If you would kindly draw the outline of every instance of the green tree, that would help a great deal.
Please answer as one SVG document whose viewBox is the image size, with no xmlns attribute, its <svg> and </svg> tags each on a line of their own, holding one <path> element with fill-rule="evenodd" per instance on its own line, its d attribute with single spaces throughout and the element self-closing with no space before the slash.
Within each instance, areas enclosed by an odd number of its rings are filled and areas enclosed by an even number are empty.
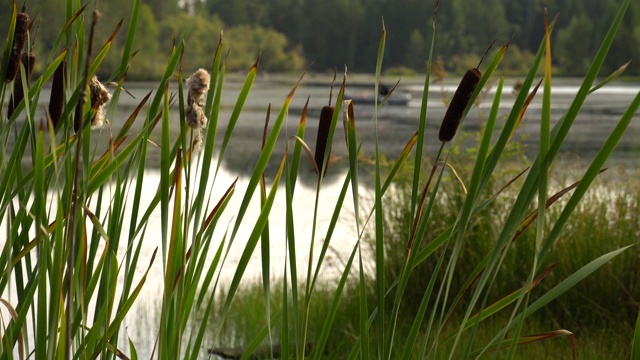
<svg viewBox="0 0 640 360">
<path fill-rule="evenodd" d="M 405 63 L 408 66 L 416 70 L 424 70 L 427 54 L 427 49 L 428 47 L 425 38 L 422 34 L 419 29 L 414 29 L 410 36 L 407 48 L 405 54 L 406 54 Z"/>
<path fill-rule="evenodd" d="M 558 31 L 557 41 L 554 48 L 555 54 L 555 58 L 559 64 L 563 74 L 570 75 L 577 75 L 582 74 L 589 68 L 591 51 L 594 26 L 592 21 L 583 12 L 572 17 L 567 27 Z"/>
<path fill-rule="evenodd" d="M 272 29 L 267 29 L 260 27 L 239 26 L 230 28 L 225 33 L 226 45 L 230 49 L 230 53 L 227 64 L 227 68 L 232 71 L 236 70 L 243 71 L 249 69 L 260 55 L 260 69 L 269 72 L 298 72 L 303 70 L 305 66 L 305 61 L 300 49 L 287 50 L 288 42 L 285 36 Z"/>
<path fill-rule="evenodd" d="M 158 75 L 162 69 L 160 69 L 160 60 L 157 55 L 159 51 L 159 26 L 155 20 L 152 8 L 147 4 L 141 4 L 138 25 L 138 29 L 134 43 L 134 50 L 140 50 L 131 62 L 129 70 L 136 77 L 147 79 L 151 79 Z"/>
<path fill-rule="evenodd" d="M 636 75 L 640 74 L 640 68 L 636 62 L 640 57 L 640 2 L 636 1 L 631 3 L 628 10 L 622 25 L 623 29 L 615 39 L 609 54 L 606 60 L 605 67 L 603 71 L 612 72 L 624 63 L 633 59 L 633 65 L 626 71 L 630 74 Z"/>
<path fill-rule="evenodd" d="M 142 0 L 142 2 L 149 6 L 152 11 L 156 21 L 160 21 L 179 12 L 178 1 L 176 0 Z"/>
<path fill-rule="evenodd" d="M 269 1 L 237 0 L 230 1 L 228 0 L 209 0 L 206 5 L 209 14 L 216 14 L 223 20 L 225 24 L 232 26 L 243 25 L 259 25 L 264 26 L 269 24 Z"/>
<path fill-rule="evenodd" d="M 202 13 L 191 15 L 185 12 L 179 12 L 175 14 L 167 17 L 161 22 L 159 32 L 159 54 L 165 54 L 168 58 L 175 40 L 179 42 L 188 26 L 191 29 L 185 43 L 183 61 L 183 68 L 185 72 L 193 71 L 199 68 L 209 69 L 213 58 L 223 24 L 216 16 L 212 17 Z"/>
</svg>

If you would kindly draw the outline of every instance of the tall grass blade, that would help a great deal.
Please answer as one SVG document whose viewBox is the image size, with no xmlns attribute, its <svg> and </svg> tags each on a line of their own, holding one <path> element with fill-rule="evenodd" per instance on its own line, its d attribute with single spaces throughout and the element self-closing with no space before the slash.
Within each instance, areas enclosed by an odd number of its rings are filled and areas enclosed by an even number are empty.
<svg viewBox="0 0 640 360">
<path fill-rule="evenodd" d="M 431 43 L 427 60 L 427 68 L 424 81 L 419 124 L 418 129 L 416 133 L 417 139 L 415 162 L 411 195 L 410 215 L 410 219 L 414 219 L 417 203 L 417 199 L 419 192 L 419 184 L 422 167 L 422 161 L 424 145 L 424 137 L 426 125 L 426 119 L 428 110 L 429 90 L 430 78 L 436 35 L 436 17 L 439 6 L 439 0 L 436 0 L 433 13 L 431 25 L 432 31 Z M 414 227 L 414 223 L 410 223 L 410 227 Z"/>
<path fill-rule="evenodd" d="M 240 92 L 227 126 L 227 129 L 225 133 L 218 157 L 218 161 L 214 175 L 215 179 L 222 163 L 221 159 L 223 159 L 229 142 L 236 125 L 245 102 L 251 89 L 253 82 L 255 79 L 258 69 L 258 62 L 256 62 L 249 71 Z"/>
<path fill-rule="evenodd" d="M 315 347 L 313 359 L 316 360 L 320 359 L 324 351 L 324 348 L 329 335 L 330 330 L 333 324 L 342 293 L 346 284 L 351 267 L 359 246 L 356 244 L 351 253 L 337 287 L 333 295 L 332 301 L 328 312 L 326 315 L 321 332 Z"/>
<path fill-rule="evenodd" d="M 283 171 L 286 158 L 286 153 L 282 159 L 280 166 L 275 178 L 268 196 L 258 218 L 249 238 L 246 246 L 242 254 L 227 293 L 227 297 L 224 304 L 222 312 L 222 319 L 224 320 L 228 312 L 243 275 L 248 265 L 251 256 L 256 247 L 265 226 L 274 201 L 280 179 Z"/>
<path fill-rule="evenodd" d="M 258 356 L 252 356 L 270 332 L 272 327 L 280 320 L 282 316 L 282 312 L 278 311 L 272 319 L 268 320 L 268 324 L 263 328 L 247 347 L 242 354 L 241 360 L 246 360 L 251 359 L 255 357 L 261 357 L 265 355 L 270 355 L 270 358 L 274 358 L 274 354 L 275 352 L 271 343 L 269 343 L 268 354 L 258 354 Z"/>
<path fill-rule="evenodd" d="M 285 101 L 272 128 L 268 138 L 258 160 L 248 184 L 246 191 L 238 211 L 238 215 L 234 224 L 231 235 L 230 244 L 232 243 L 239 229 L 252 197 L 265 170 L 272 153 L 273 153 L 280 131 L 282 127 L 292 98 L 299 83 L 299 81 L 290 92 Z M 235 273 L 241 275 L 240 270 Z"/>
<path fill-rule="evenodd" d="M 546 278 L 556 266 L 555 264 L 549 267 L 545 270 L 532 282 L 528 288 L 521 288 L 502 298 L 485 308 L 482 313 L 476 314 L 470 317 L 462 330 L 466 330 L 474 326 L 478 323 L 485 320 L 498 313 L 505 308 L 519 299 L 522 292 L 529 293 L 545 278 Z M 458 328 L 456 328 L 452 333 L 443 340 L 443 344 L 453 339 Z M 465 291 L 468 292 L 473 284 L 473 282 L 465 283 Z"/>
<path fill-rule="evenodd" d="M 289 270 L 291 274 L 291 290 L 293 314 L 293 341 L 296 345 L 298 341 L 298 337 L 301 333 L 299 328 L 300 320 L 300 316 L 298 290 L 298 278 L 296 248 L 294 222 L 293 199 L 299 169 L 302 143 L 296 142 L 290 162 L 287 163 L 287 173 L 285 190 L 286 192 L 286 225 L 287 247 Z M 289 332 L 288 311 L 286 299 L 287 295 L 286 264 L 285 265 L 285 280 L 283 283 L 283 335 L 282 340 L 285 356 L 288 352 L 288 344 Z M 309 96 L 303 109 L 297 131 L 296 138 L 303 142 L 306 131 L 306 125 Z M 308 157 L 312 157 L 309 150 L 307 150 Z M 298 346 L 296 346 L 296 356 L 298 356 Z M 316 170 L 319 172 L 316 164 Z"/>
<path fill-rule="evenodd" d="M 390 325 L 389 333 L 385 334 L 385 286 L 385 275 L 384 232 L 382 202 L 381 182 L 380 175 L 380 159 L 378 135 L 378 108 L 376 107 L 374 112 L 375 132 L 375 191 L 375 243 L 376 291 L 376 300 L 378 312 L 378 323 L 377 330 L 379 358 L 389 358 L 391 354 L 391 347 L 395 326 L 394 320 Z M 386 40 L 386 28 L 383 20 L 377 55 L 375 77 L 375 102 L 377 105 L 378 91 L 378 86 L 380 78 Z M 388 345 L 385 339 L 389 339 Z"/>
<path fill-rule="evenodd" d="M 631 61 L 630 59 L 629 61 L 620 67 L 612 73 L 606 78 L 604 79 L 594 86 L 589 90 L 589 94 L 593 93 L 594 92 L 603 87 L 610 82 L 618 78 L 627 68 L 630 65 Z"/>
<path fill-rule="evenodd" d="M 635 360 L 640 359 L 640 311 L 637 319 L 634 334 L 631 350 L 631 354 L 630 359 Z"/>
<path fill-rule="evenodd" d="M 543 333 L 532 335 L 528 335 L 517 338 L 515 341 L 518 345 L 524 345 L 551 339 L 555 339 L 561 337 L 568 337 L 570 344 L 572 352 L 572 359 L 577 359 L 577 350 L 576 346 L 575 337 L 573 333 L 569 331 L 563 329 L 559 330 L 550 331 Z M 508 339 L 503 341 L 501 345 L 495 345 L 489 350 L 492 351 L 507 348 L 513 340 Z M 479 352 L 471 353 L 471 356 L 477 356 Z"/>
<path fill-rule="evenodd" d="M 130 18 L 129 23 L 126 40 L 123 47 L 121 64 L 114 74 L 116 78 L 121 78 L 125 76 L 128 69 L 130 59 L 139 18 L 141 2 L 141 0 L 134 0 Z"/>
<path fill-rule="evenodd" d="M 339 194 L 337 198 L 333 213 L 326 233 L 324 242 L 320 252 L 310 288 L 314 289 L 319 278 L 321 266 L 323 263 L 330 244 L 330 239 L 332 239 L 334 231 L 338 223 L 340 214 L 343 207 L 345 198 L 351 182 L 351 174 L 349 170 L 346 176 Z"/>
<path fill-rule="evenodd" d="M 551 248 L 553 244 L 559 236 L 561 230 L 568 220 L 571 214 L 585 194 L 596 177 L 600 173 L 603 166 L 619 142 L 634 116 L 640 106 L 640 91 L 636 96 L 625 112 L 620 120 L 610 135 L 602 146 L 569 200 L 550 232 L 542 246 L 540 252 L 540 260 L 542 261 Z"/>
<path fill-rule="evenodd" d="M 271 324 L 270 283 L 270 246 L 269 223 L 267 219 L 261 237 L 261 253 L 263 292 L 264 304 L 266 312 L 266 318 L 269 340 L 270 356 L 273 357 L 272 344 Z M 261 207 L 264 207 L 267 196 L 266 179 L 263 171 L 260 181 L 260 195 Z M 269 120 L 271 112 L 271 105 L 269 104 L 263 132 L 262 143 L 262 150 L 264 150 L 268 131 Z"/>
<path fill-rule="evenodd" d="M 519 314 L 496 335 L 483 349 L 479 356 L 495 345 L 495 341 L 504 335 L 512 325 L 520 321 L 522 317 L 526 318 L 540 309 L 566 292 L 595 271 L 625 251 L 638 244 L 634 243 L 603 255 L 592 261 L 562 281 L 531 304 Z"/>
<path fill-rule="evenodd" d="M 9 61 L 9 55 L 12 51 L 13 41 L 16 23 L 16 18 L 17 11 L 16 0 L 13 0 L 12 3 L 11 17 L 10 19 L 6 41 L 5 40 L 6 45 L 5 49 L 3 53 L 2 62 L 0 68 L 0 82 L 2 91 L 0 93 L 2 96 L 0 99 L 4 99 L 5 92 L 6 86 L 6 74 Z M 0 101 L 0 109 L 1 111 L 4 104 L 4 101 Z"/>
<path fill-rule="evenodd" d="M 541 165 L 539 169 L 538 194 L 538 211 L 535 246 L 532 269 L 524 288 L 530 287 L 534 279 L 538 265 L 538 258 L 545 231 L 547 191 L 549 176 L 548 174 L 550 165 L 547 155 L 550 143 L 551 100 L 552 64 L 551 42 L 548 23 L 548 14 L 545 8 L 544 17 L 545 39 L 544 74 L 544 90 L 542 102 L 542 111 L 540 125 L 539 158 L 541 159 Z M 517 324 L 509 350 L 508 358 L 512 360 L 515 356 L 518 343 L 518 339 L 521 335 L 524 324 L 524 318 Z M 523 301 L 525 309 L 528 304 L 530 293 L 523 290 L 512 312 L 514 316 Z"/>
</svg>

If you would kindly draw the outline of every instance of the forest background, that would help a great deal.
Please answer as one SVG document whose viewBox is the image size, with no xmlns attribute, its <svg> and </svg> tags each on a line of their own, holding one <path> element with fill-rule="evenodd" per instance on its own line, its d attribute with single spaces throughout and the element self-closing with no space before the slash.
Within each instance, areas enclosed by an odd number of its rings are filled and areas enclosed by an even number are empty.
<svg viewBox="0 0 640 360">
<path fill-rule="evenodd" d="M 140 50 L 131 63 L 128 74 L 129 80 L 152 80 L 160 77 L 174 42 L 190 23 L 189 46 L 185 49 L 184 66 L 186 70 L 208 66 L 222 29 L 230 55 L 227 60 L 227 71 L 247 71 L 259 56 L 261 73 L 290 73 L 298 75 L 310 65 L 310 71 L 321 73 L 348 65 L 350 72 L 369 73 L 374 72 L 379 35 L 382 18 L 388 31 L 384 70 L 387 74 L 406 75 L 424 72 L 435 0 L 209 0 L 203 1 L 143 0 L 134 48 Z M 542 17 L 545 6 L 552 15 L 559 13 L 559 21 L 552 36 L 556 74 L 563 76 L 581 75 L 585 72 L 599 43 L 595 40 L 603 37 L 620 1 L 610 0 L 481 0 L 441 0 L 438 12 L 438 35 L 435 47 L 435 57 L 447 72 L 459 74 L 476 65 L 479 58 L 493 40 L 503 44 L 513 35 L 512 45 L 501 67 L 511 75 L 517 75 L 526 71 L 543 35 Z M 608 74 L 630 59 L 640 59 L 640 2 L 632 2 L 602 71 Z M 61 1 L 31 0 L 27 4 L 30 14 L 37 15 L 35 23 L 38 28 L 34 45 L 34 53 L 48 54 L 65 18 L 65 8 Z M 100 1 L 101 20 L 98 24 L 97 44 L 104 43 L 119 21 L 130 17 L 132 3 L 128 0 Z M 104 76 L 112 73 L 119 64 L 127 30 L 122 28 L 100 72 Z M 8 24 L 11 1 L 1 1 L 0 6 L 0 23 Z M 640 76 L 640 67 L 630 66 L 625 75 Z"/>
</svg>

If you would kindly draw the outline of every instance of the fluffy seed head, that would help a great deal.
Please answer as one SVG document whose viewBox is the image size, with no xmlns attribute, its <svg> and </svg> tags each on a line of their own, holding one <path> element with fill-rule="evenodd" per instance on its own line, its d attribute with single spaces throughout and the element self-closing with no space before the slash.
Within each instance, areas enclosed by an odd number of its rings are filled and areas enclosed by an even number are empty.
<svg viewBox="0 0 640 360">
<path fill-rule="evenodd" d="M 205 70 L 201 68 L 191 75 L 187 80 L 187 85 L 192 103 L 198 104 L 201 108 L 204 105 L 205 96 L 209 89 L 210 79 L 210 74 Z"/>
<path fill-rule="evenodd" d="M 463 77 L 450 103 L 441 125 L 439 133 L 439 140 L 443 142 L 448 142 L 455 136 L 463 114 L 472 95 L 481 77 L 481 72 L 476 67 L 467 71 Z"/>
<path fill-rule="evenodd" d="M 196 104 L 194 104 L 187 107 L 186 112 L 186 121 L 189 127 L 193 129 L 201 129 L 205 127 L 207 123 L 207 119 L 204 113 L 202 108 Z"/>
<path fill-rule="evenodd" d="M 95 115 L 94 116 L 91 121 L 91 129 L 95 129 L 99 128 L 103 125 L 105 120 L 104 109 L 103 105 L 101 105 L 96 111 Z"/>
<path fill-rule="evenodd" d="M 97 78 L 95 74 L 91 79 L 89 86 L 90 93 L 91 107 L 97 111 L 91 121 L 91 128 L 93 129 L 101 127 L 103 124 L 105 119 L 104 114 L 104 108 L 106 103 L 111 99 L 111 95 L 104 86 Z"/>
<path fill-rule="evenodd" d="M 111 95 L 104 86 L 98 79 L 95 75 L 91 78 L 91 80 L 89 85 L 90 91 L 91 106 L 95 109 L 107 103 L 111 99 Z"/>
</svg>

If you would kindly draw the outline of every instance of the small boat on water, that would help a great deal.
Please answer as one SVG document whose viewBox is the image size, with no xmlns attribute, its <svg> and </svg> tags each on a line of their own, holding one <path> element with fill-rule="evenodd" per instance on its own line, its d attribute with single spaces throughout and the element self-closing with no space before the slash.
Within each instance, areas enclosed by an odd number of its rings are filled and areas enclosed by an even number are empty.
<svg viewBox="0 0 640 360">
<path fill-rule="evenodd" d="M 343 96 L 344 100 L 352 100 L 356 104 L 374 104 L 376 100 L 374 94 L 370 92 L 346 93 Z M 407 93 L 396 93 L 394 92 L 386 99 L 385 104 L 395 106 L 406 106 L 412 98 L 411 94 Z M 377 102 L 378 100 L 378 104 L 382 103 L 385 97 L 384 95 L 378 95 Z"/>
<path fill-rule="evenodd" d="M 377 99 L 378 104 L 382 103 L 386 96 L 389 95 L 385 101 L 385 105 L 400 106 L 406 106 L 412 98 L 412 95 L 409 93 L 398 91 L 397 90 L 390 93 L 390 89 L 384 85 L 379 85 L 379 92 Z M 356 104 L 374 104 L 376 101 L 375 93 L 370 91 L 360 91 L 358 92 L 345 92 L 344 97 L 343 95 L 344 100 L 352 100 Z"/>
</svg>

